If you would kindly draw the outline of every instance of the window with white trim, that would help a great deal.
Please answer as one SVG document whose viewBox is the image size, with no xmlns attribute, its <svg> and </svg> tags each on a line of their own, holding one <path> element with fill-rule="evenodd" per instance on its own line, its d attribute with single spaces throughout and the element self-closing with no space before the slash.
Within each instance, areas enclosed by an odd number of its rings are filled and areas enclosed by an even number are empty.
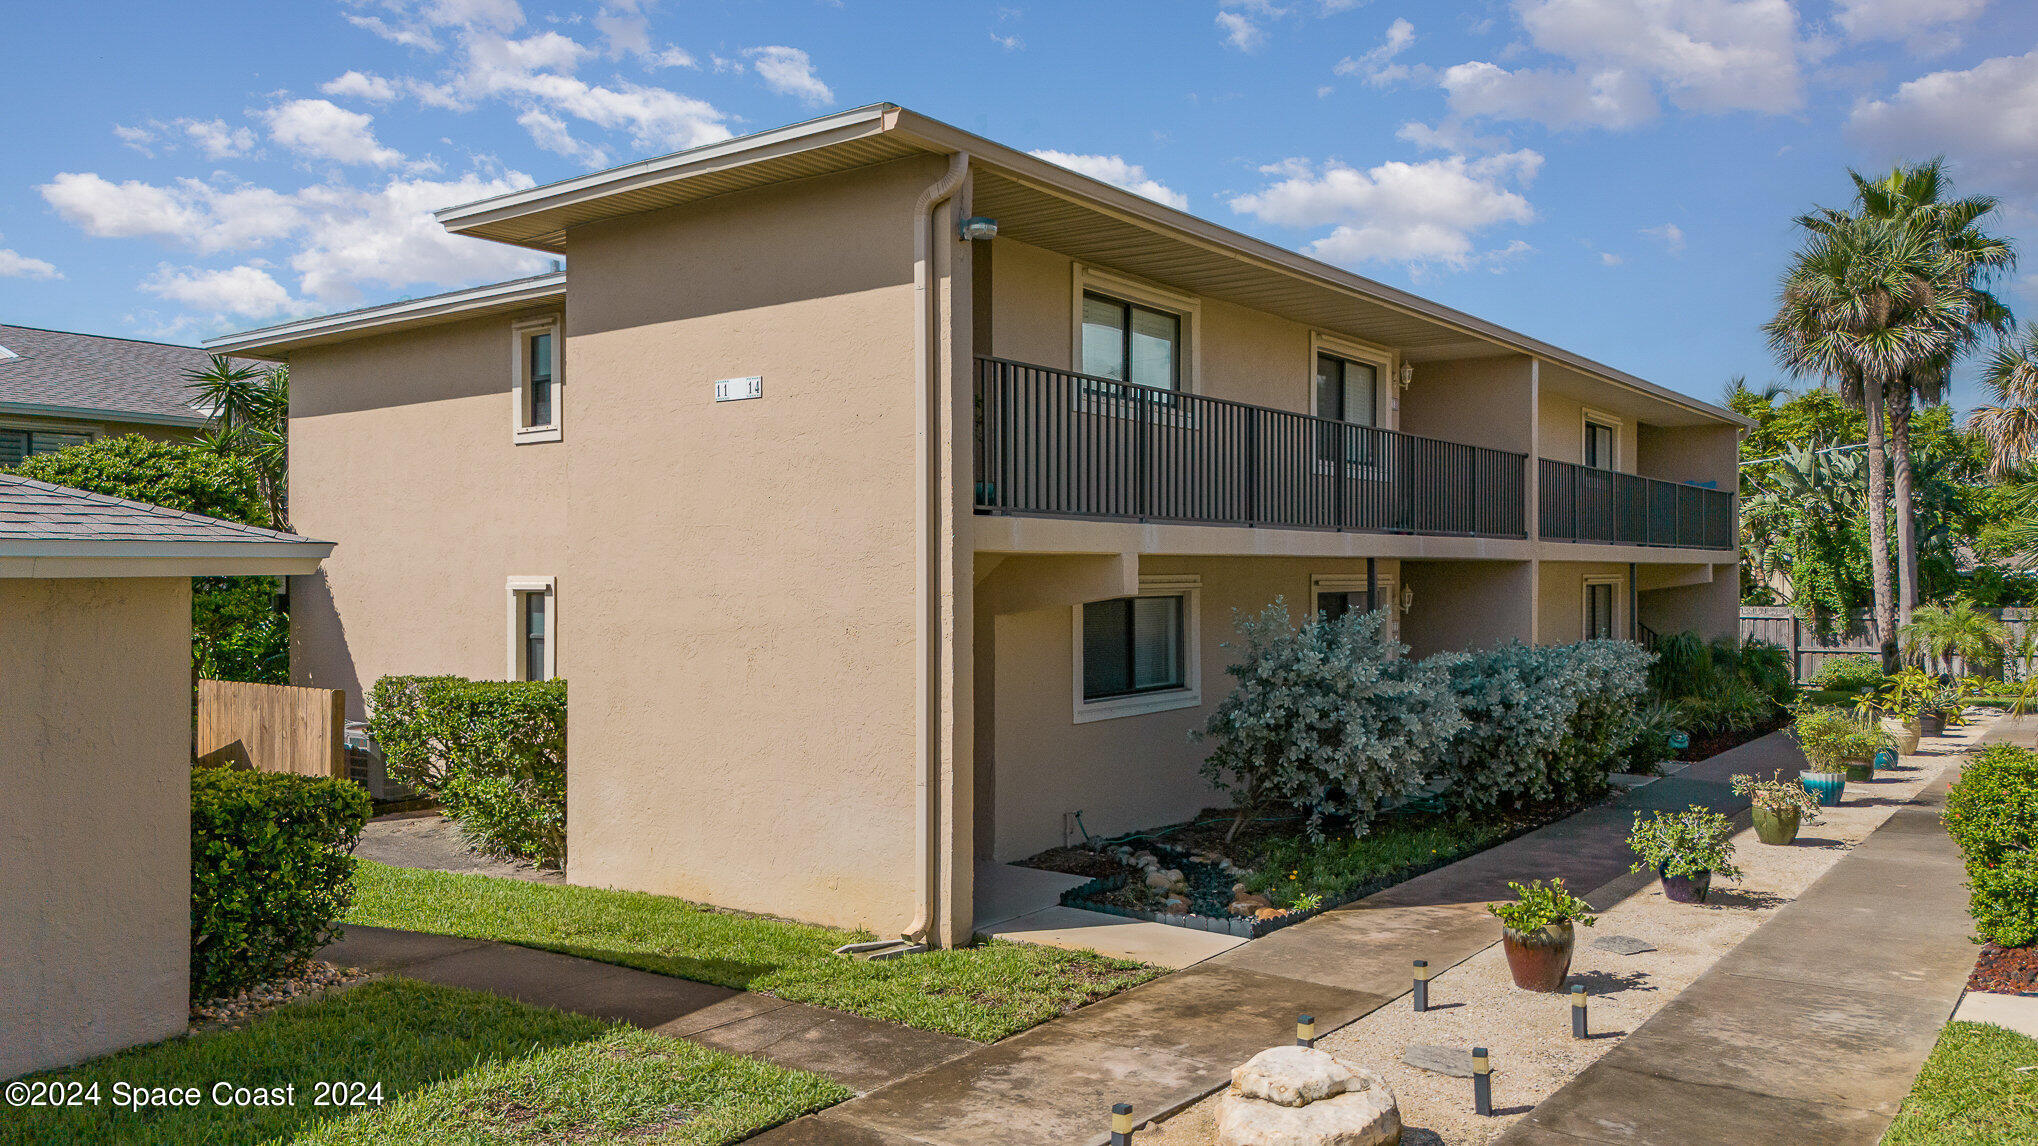
<svg viewBox="0 0 2038 1146">
<path fill-rule="evenodd" d="M 556 582 L 554 578 L 514 577 L 508 581 L 509 615 L 508 680 L 537 681 L 552 679 L 556 674 Z"/>
<path fill-rule="evenodd" d="M 518 322 L 513 327 L 513 386 L 515 439 L 520 443 L 561 440 L 561 400 L 563 345 L 558 317 Z"/>
<path fill-rule="evenodd" d="M 1180 390 L 1182 375 L 1183 326 L 1182 315 L 1088 290 L 1082 298 L 1081 373 L 1167 390 Z"/>
<path fill-rule="evenodd" d="M 1400 608 L 1395 589 L 1395 579 L 1392 574 L 1377 573 L 1373 580 L 1370 603 L 1366 576 L 1360 575 L 1318 575 L 1311 578 L 1312 608 L 1314 615 L 1325 620 L 1335 620 L 1353 611 L 1385 610 L 1383 634 L 1389 640 L 1399 641 Z"/>
<path fill-rule="evenodd" d="M 1606 470 L 1617 469 L 1617 453 L 1618 431 L 1617 426 L 1594 415 L 1588 415 L 1583 422 L 1583 464 L 1588 467 Z"/>
<path fill-rule="evenodd" d="M 1379 426 L 1378 369 L 1376 365 L 1320 351 L 1317 355 L 1313 413 L 1320 419 L 1369 427 Z M 1370 462 L 1372 435 L 1331 425 L 1319 425 L 1319 457 L 1321 461 L 1363 464 Z"/>
<path fill-rule="evenodd" d="M 1621 583 L 1617 578 L 1592 578 L 1585 581 L 1583 607 L 1583 638 L 1588 640 L 1597 639 L 1612 639 L 1617 633 L 1618 590 Z"/>
<path fill-rule="evenodd" d="M 1075 666 L 1074 696 L 1076 722 L 1200 705 L 1197 606 L 1200 582 L 1194 577 L 1141 578 L 1141 592 L 1135 596 L 1085 603 L 1074 608 Z"/>
<path fill-rule="evenodd" d="M 88 432 L 54 431 L 0 428 L 0 468 L 11 468 L 26 457 L 55 451 L 89 443 L 94 435 Z"/>
</svg>

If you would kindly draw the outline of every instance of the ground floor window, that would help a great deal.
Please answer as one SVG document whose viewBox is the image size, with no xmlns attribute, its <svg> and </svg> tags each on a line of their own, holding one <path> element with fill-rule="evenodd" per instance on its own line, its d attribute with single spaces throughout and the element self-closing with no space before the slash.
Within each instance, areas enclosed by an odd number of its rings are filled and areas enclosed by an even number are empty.
<svg viewBox="0 0 2038 1146">
<path fill-rule="evenodd" d="M 1140 595 L 1086 603 L 1075 608 L 1076 640 L 1076 720 L 1081 721 L 1199 704 L 1196 641 L 1197 579 L 1181 577 L 1142 578 Z"/>
<path fill-rule="evenodd" d="M 509 579 L 509 660 L 507 677 L 512 680 L 537 681 L 552 679 L 556 674 L 556 628 L 555 581 L 551 578 L 520 577 Z"/>
<path fill-rule="evenodd" d="M 1321 575 L 1312 577 L 1311 584 L 1314 613 L 1325 620 L 1335 620 L 1353 611 L 1385 610 L 1385 625 L 1382 634 L 1389 640 L 1399 640 L 1400 603 L 1396 595 L 1395 578 L 1390 574 L 1378 573 L 1370 584 L 1364 575 Z"/>
<path fill-rule="evenodd" d="M 91 442 L 91 434 L 81 432 L 57 432 L 37 430 L 0 429 L 0 469 L 12 468 L 27 456 L 51 452 Z"/>
<path fill-rule="evenodd" d="M 1583 638 L 1588 639 L 1610 639 L 1615 636 L 1616 628 L 1615 609 L 1617 582 L 1611 580 L 1587 581 L 1585 586 Z"/>
</svg>

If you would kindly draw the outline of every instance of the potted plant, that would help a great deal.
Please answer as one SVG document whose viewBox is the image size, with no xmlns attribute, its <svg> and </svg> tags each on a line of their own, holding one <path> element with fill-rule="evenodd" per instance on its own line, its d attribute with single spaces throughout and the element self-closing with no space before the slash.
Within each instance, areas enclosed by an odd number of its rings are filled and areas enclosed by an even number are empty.
<svg viewBox="0 0 2038 1146">
<path fill-rule="evenodd" d="M 1825 806 L 1837 806 L 1843 798 L 1847 779 L 1873 779 L 1873 756 L 1888 740 L 1880 728 L 1866 723 L 1837 708 L 1812 708 L 1800 712 L 1793 723 L 1792 733 L 1811 767 L 1800 774 L 1800 782 Z"/>
<path fill-rule="evenodd" d="M 1489 904 L 1487 909 L 1503 923 L 1502 943 L 1516 987 L 1537 992 L 1562 992 L 1575 944 L 1574 923 L 1591 926 L 1595 921 L 1588 903 L 1568 893 L 1560 876 L 1545 884 L 1539 880 L 1527 885 L 1509 881 L 1508 888 L 1516 895 L 1515 901 Z"/>
<path fill-rule="evenodd" d="M 1733 826 L 1728 818 L 1699 805 L 1693 805 L 1684 813 L 1658 812 L 1646 821 L 1638 812 L 1627 844 L 1641 857 L 1630 869 L 1638 872 L 1652 867 L 1662 880 L 1666 897 L 1678 903 L 1704 903 L 1713 875 L 1736 880 L 1742 872 L 1731 862 Z"/>
<path fill-rule="evenodd" d="M 1816 798 L 1798 781 L 1782 779 L 1781 771 L 1776 771 L 1769 780 L 1760 780 L 1748 773 L 1730 777 L 1734 793 L 1750 797 L 1753 820 L 1760 842 L 1771 845 L 1788 845 L 1795 841 L 1802 824 L 1818 822 Z"/>
<path fill-rule="evenodd" d="M 1875 720 L 1890 738 L 1891 745 L 1899 755 L 1916 754 L 1921 735 L 1916 722 L 1921 698 L 1901 677 L 1887 679 L 1879 690 L 1864 690 L 1855 708 L 1855 715 L 1864 722 Z"/>
</svg>

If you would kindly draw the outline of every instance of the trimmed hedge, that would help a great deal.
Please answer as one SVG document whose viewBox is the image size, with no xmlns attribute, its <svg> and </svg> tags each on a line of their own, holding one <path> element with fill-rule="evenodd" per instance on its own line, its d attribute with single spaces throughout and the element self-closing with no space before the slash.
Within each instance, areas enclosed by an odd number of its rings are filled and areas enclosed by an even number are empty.
<svg viewBox="0 0 2038 1146">
<path fill-rule="evenodd" d="M 1970 910 L 1980 937 L 2006 947 L 2024 947 L 2038 941 L 2038 752 L 1999 743 L 1984 748 L 1974 756 L 1949 792 L 1944 823 L 1961 851 L 1969 878 Z"/>
<path fill-rule="evenodd" d="M 565 859 L 567 690 L 565 680 L 534 682 L 475 681 L 453 676 L 389 676 L 378 680 L 369 694 L 370 728 L 392 778 L 422 790 L 439 800 L 472 846 L 489 855 L 558 867 Z"/>
<path fill-rule="evenodd" d="M 372 807 L 360 785 L 340 779 L 210 768 L 193 770 L 191 789 L 191 990 L 195 1000 L 220 997 L 281 976 L 305 961 L 336 934 L 336 922 L 350 907 L 355 859 L 351 854 Z"/>
</svg>

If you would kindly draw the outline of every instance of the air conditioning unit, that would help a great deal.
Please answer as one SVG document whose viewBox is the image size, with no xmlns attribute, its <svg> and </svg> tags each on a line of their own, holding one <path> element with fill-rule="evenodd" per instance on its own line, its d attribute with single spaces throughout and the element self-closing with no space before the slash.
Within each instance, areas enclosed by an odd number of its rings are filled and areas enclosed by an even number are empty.
<svg viewBox="0 0 2038 1146">
<path fill-rule="evenodd" d="M 369 733 L 365 722 L 347 721 L 343 736 L 343 745 L 349 777 L 366 788 L 373 799 L 391 801 L 414 799 L 419 794 L 407 786 L 388 780 L 382 754 Z"/>
</svg>

